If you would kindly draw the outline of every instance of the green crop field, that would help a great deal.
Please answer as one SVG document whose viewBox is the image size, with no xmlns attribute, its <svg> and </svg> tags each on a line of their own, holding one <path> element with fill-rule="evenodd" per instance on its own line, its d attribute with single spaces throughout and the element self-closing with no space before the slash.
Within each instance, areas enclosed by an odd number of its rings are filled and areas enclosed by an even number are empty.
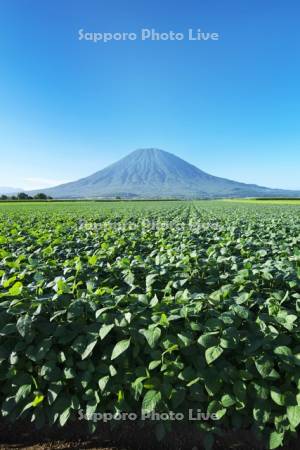
<svg viewBox="0 0 300 450">
<path fill-rule="evenodd" d="M 276 448 L 296 434 L 300 422 L 300 204 L 296 202 L 219 201 L 96 202 L 0 202 L 0 399 L 2 415 L 12 421 L 29 419 L 39 426 L 57 424 L 62 426 L 78 418 L 80 410 L 88 420 L 100 413 L 128 412 L 150 414 L 154 411 L 184 413 L 200 410 L 215 418 L 190 423 L 202 431 L 206 448 L 211 448 L 214 436 L 225 430 L 240 429 L 251 430 L 270 448 Z M 157 438 L 161 440 L 173 424 L 171 419 L 154 423 Z M 86 420 L 92 432 L 97 425 L 96 421 Z"/>
<path fill-rule="evenodd" d="M 263 205 L 261 204 L 270 205 L 300 205 L 300 198 L 281 199 L 279 198 L 276 199 L 272 198 L 260 198 L 256 199 L 254 198 L 251 198 L 247 199 L 227 199 L 223 201 L 228 202 L 232 202 L 242 204 L 240 203 Z"/>
</svg>

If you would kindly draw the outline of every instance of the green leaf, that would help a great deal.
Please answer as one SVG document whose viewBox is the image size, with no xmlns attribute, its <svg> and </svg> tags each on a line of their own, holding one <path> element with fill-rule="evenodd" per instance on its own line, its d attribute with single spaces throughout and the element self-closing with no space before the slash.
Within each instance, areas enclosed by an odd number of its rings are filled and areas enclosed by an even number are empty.
<svg viewBox="0 0 300 450">
<path fill-rule="evenodd" d="M 291 356 L 292 354 L 292 352 L 290 348 L 286 346 L 277 346 L 276 348 L 275 346 L 274 352 L 276 355 L 283 356 Z"/>
<path fill-rule="evenodd" d="M 29 314 L 25 314 L 18 319 L 17 324 L 17 329 L 22 337 L 25 337 L 27 333 L 29 333 L 30 332 L 32 320 Z"/>
<path fill-rule="evenodd" d="M 157 277 L 157 275 L 155 274 L 150 274 L 146 276 L 146 290 L 148 291 L 155 282 Z"/>
<path fill-rule="evenodd" d="M 274 366 L 274 365 L 273 361 L 269 358 L 265 356 L 260 356 L 255 362 L 256 369 L 263 378 L 268 377 L 271 372 Z"/>
<path fill-rule="evenodd" d="M 153 390 L 149 390 L 146 394 L 143 399 L 142 406 L 142 413 L 146 414 L 151 412 L 155 410 L 155 408 L 161 399 L 161 394 L 159 391 Z"/>
<path fill-rule="evenodd" d="M 118 357 L 128 349 L 130 345 L 131 340 L 130 338 L 118 342 L 113 349 L 111 357 L 111 360 L 115 359 Z"/>
<path fill-rule="evenodd" d="M 227 408 L 231 406 L 236 403 L 236 401 L 233 395 L 229 394 L 224 394 L 221 399 L 221 402 L 224 407 Z"/>
<path fill-rule="evenodd" d="M 224 350 L 219 346 L 215 346 L 213 347 L 209 347 L 205 352 L 205 358 L 207 363 L 210 364 L 215 361 L 215 360 L 221 356 Z"/>
<path fill-rule="evenodd" d="M 161 334 L 161 331 L 159 327 L 156 327 L 154 328 L 143 331 L 145 332 L 143 333 L 148 343 L 151 348 L 154 348 L 156 344 L 160 338 Z"/>
<path fill-rule="evenodd" d="M 210 402 L 207 408 L 207 412 L 211 414 L 216 414 L 218 420 L 220 420 L 226 413 L 226 408 L 223 407 L 221 403 L 215 400 L 214 400 Z"/>
<path fill-rule="evenodd" d="M 288 406 L 287 409 L 287 416 L 289 421 L 293 428 L 297 428 L 300 422 L 300 406 L 296 405 L 298 406 Z"/>
<path fill-rule="evenodd" d="M 66 379 L 72 379 L 76 377 L 76 370 L 75 372 L 74 368 L 70 367 L 65 367 L 64 370 L 64 375 Z"/>
<path fill-rule="evenodd" d="M 15 400 L 17 404 L 21 399 L 22 399 L 26 398 L 31 392 L 31 388 L 32 388 L 30 384 L 28 384 L 20 386 L 15 396 Z"/>
<path fill-rule="evenodd" d="M 103 324 L 101 328 L 100 327 L 99 335 L 101 340 L 103 340 L 109 333 L 114 327 L 114 324 L 110 324 L 110 325 Z"/>
<path fill-rule="evenodd" d="M 193 339 L 187 333 L 181 332 L 183 333 L 178 333 L 178 338 L 182 343 L 185 347 L 192 345 L 193 341 Z"/>
<path fill-rule="evenodd" d="M 53 404 L 62 388 L 62 383 L 60 382 L 58 383 L 51 383 L 49 386 L 47 394 L 47 398 L 49 405 L 51 405 Z"/>
<path fill-rule="evenodd" d="M 276 431 L 275 431 L 271 433 L 269 437 L 269 449 L 271 450 L 277 448 L 282 445 L 283 441 L 284 434 Z"/>
<path fill-rule="evenodd" d="M 161 360 L 154 360 L 156 361 L 152 361 L 150 362 L 148 368 L 149 366 L 149 370 L 153 370 L 159 366 L 160 364 L 161 366 Z"/>
<path fill-rule="evenodd" d="M 243 381 L 239 380 L 238 380 L 234 383 L 233 387 L 233 391 L 237 399 L 241 402 L 245 401 L 246 399 L 247 389 L 246 385 Z"/>
<path fill-rule="evenodd" d="M 33 361 L 41 361 L 45 356 L 50 349 L 52 344 L 52 338 L 50 337 L 51 338 L 46 338 L 41 341 L 37 346 L 29 346 L 26 352 L 26 356 Z"/>
<path fill-rule="evenodd" d="M 133 273 L 129 271 L 125 277 L 124 280 L 129 286 L 134 287 L 135 278 L 134 273 Z"/>
<path fill-rule="evenodd" d="M 41 394 L 37 395 L 36 395 L 32 403 L 32 406 L 34 407 L 38 406 L 44 399 L 44 396 Z"/>
<path fill-rule="evenodd" d="M 236 305 L 233 307 L 233 311 L 241 318 L 246 320 L 249 319 L 250 315 L 251 315 L 249 309 L 243 306 L 240 305 Z"/>
<path fill-rule="evenodd" d="M 109 380 L 109 376 L 103 376 L 103 377 L 99 379 L 98 383 L 99 387 L 102 392 L 104 391 Z"/>
<path fill-rule="evenodd" d="M 197 342 L 202 346 L 206 348 L 208 348 L 214 346 L 218 343 L 218 336 L 219 332 L 209 332 L 211 333 L 207 333 L 200 336 Z"/>
<path fill-rule="evenodd" d="M 94 266 L 96 265 L 98 259 L 97 255 L 91 255 L 93 256 L 89 256 L 88 259 L 88 264 L 93 267 Z"/>
<path fill-rule="evenodd" d="M 9 290 L 9 294 L 12 296 L 17 296 L 21 294 L 23 288 L 23 284 L 19 281 L 15 283 L 14 284 Z"/>
<path fill-rule="evenodd" d="M 71 347 L 72 349 L 81 355 L 82 360 L 88 357 L 92 352 L 94 348 L 97 343 L 97 339 L 94 337 L 82 335 L 78 336 L 72 344 Z"/>
<path fill-rule="evenodd" d="M 67 408 L 64 412 L 59 415 L 59 423 L 62 428 L 67 422 L 71 414 L 71 408 Z"/>
<path fill-rule="evenodd" d="M 274 387 L 272 387 L 270 391 L 270 395 L 272 399 L 276 404 L 280 406 L 284 406 L 285 402 L 285 397 L 284 393 L 281 392 L 278 388 Z"/>
<path fill-rule="evenodd" d="M 82 358 L 82 360 L 88 357 L 92 352 L 94 348 L 97 343 L 97 340 L 93 340 L 95 341 L 90 342 L 85 349 L 81 356 Z"/>
<path fill-rule="evenodd" d="M 113 365 L 110 365 L 109 368 L 110 375 L 113 377 L 114 376 L 118 373 L 117 372 Z"/>
<path fill-rule="evenodd" d="M 222 384 L 222 380 L 218 373 L 214 373 L 210 374 L 210 373 L 206 376 L 205 377 L 205 387 L 210 396 L 215 396 L 216 393 L 220 391 Z"/>
</svg>

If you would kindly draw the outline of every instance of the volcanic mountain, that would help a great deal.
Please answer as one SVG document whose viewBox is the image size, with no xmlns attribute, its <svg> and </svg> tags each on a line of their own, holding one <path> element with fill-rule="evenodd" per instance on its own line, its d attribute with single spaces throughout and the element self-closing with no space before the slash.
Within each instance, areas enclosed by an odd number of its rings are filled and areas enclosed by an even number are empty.
<svg viewBox="0 0 300 450">
<path fill-rule="evenodd" d="M 0 194 L 14 194 L 20 192 L 24 191 L 22 190 L 24 189 L 19 188 L 9 187 L 4 186 L 0 186 Z"/>
<path fill-rule="evenodd" d="M 124 198 L 203 198 L 226 197 L 267 197 L 300 196 L 300 192 L 266 188 L 251 184 L 245 184 L 214 176 L 206 173 L 173 154 L 159 149 L 150 148 L 136 150 L 115 163 L 85 178 L 43 190 L 47 194 L 55 198 L 113 198 L 117 197 Z"/>
</svg>

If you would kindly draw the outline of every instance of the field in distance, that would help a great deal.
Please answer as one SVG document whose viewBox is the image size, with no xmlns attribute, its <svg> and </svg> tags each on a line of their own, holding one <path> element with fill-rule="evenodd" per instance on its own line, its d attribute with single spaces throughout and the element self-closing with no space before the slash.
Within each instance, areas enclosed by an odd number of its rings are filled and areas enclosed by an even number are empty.
<svg viewBox="0 0 300 450">
<path fill-rule="evenodd" d="M 247 199 L 243 198 L 236 198 L 234 199 L 204 200 L 136 200 L 132 201 L 128 200 L 67 200 L 29 201 L 0 201 L 0 212 L 10 211 L 23 212 L 27 211 L 32 213 L 40 211 L 67 212 L 101 212 L 116 211 L 114 212 L 129 210 L 134 211 L 166 209 L 176 209 L 179 205 L 191 208 L 200 207 L 208 210 L 224 207 L 224 212 L 226 211 L 225 204 L 230 208 L 230 204 L 237 205 L 292 205 L 296 206 L 300 205 L 300 199 L 296 198 L 276 199 L 278 198 L 260 198 L 262 199 L 251 198 Z"/>
<path fill-rule="evenodd" d="M 283 205 L 287 204 L 294 205 L 300 205 L 300 199 L 298 198 L 288 198 L 284 199 L 274 198 L 250 198 L 248 199 L 225 199 L 222 201 L 237 203 L 255 204 L 259 205 L 260 204 L 266 204 Z"/>
</svg>

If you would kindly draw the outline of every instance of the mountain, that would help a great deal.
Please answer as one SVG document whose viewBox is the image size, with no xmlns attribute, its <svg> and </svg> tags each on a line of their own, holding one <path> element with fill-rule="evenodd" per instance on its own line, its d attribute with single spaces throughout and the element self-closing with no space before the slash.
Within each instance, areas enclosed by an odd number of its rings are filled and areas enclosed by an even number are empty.
<svg viewBox="0 0 300 450">
<path fill-rule="evenodd" d="M 16 188 L 10 187 L 0 186 L 0 194 L 13 194 L 18 193 L 24 191 L 20 188 Z"/>
<path fill-rule="evenodd" d="M 115 163 L 85 178 L 43 190 L 46 194 L 56 198 L 114 198 L 118 196 L 122 198 L 187 198 L 242 197 L 269 197 L 300 196 L 300 192 L 277 189 L 271 189 L 253 184 L 246 184 L 214 176 L 206 173 L 173 154 L 159 149 L 150 148 L 136 150 Z M 32 191 L 31 195 L 39 191 Z"/>
</svg>

